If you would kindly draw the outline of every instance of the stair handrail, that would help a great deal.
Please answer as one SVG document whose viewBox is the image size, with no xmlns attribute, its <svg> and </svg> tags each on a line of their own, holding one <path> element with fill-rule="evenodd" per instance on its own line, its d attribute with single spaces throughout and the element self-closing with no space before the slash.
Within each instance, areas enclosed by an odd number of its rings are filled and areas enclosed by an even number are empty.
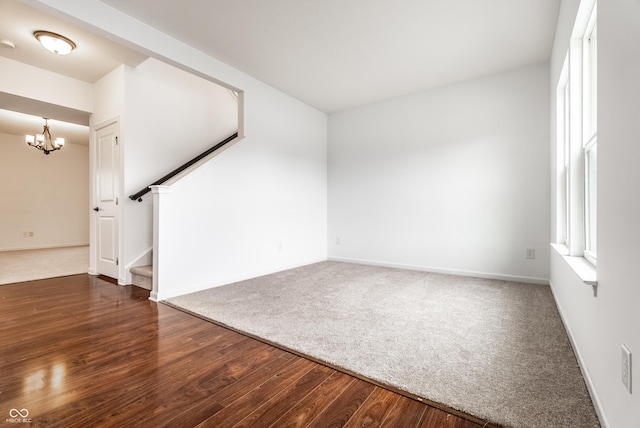
<svg viewBox="0 0 640 428">
<path fill-rule="evenodd" d="M 129 199 L 140 202 L 142 202 L 142 196 L 151 191 L 150 186 L 163 184 L 183 171 L 222 147 L 239 136 L 237 132 L 236 132 L 202 153 L 185 163 L 179 167 L 135 193 L 129 196 Z"/>
</svg>

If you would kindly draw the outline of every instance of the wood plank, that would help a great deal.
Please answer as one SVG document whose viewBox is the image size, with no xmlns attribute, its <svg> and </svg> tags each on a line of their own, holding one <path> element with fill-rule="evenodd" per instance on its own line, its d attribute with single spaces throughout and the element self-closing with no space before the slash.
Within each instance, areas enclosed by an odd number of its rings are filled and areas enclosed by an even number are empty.
<svg viewBox="0 0 640 428">
<path fill-rule="evenodd" d="M 194 383 L 207 374 L 219 370 L 226 358 L 223 354 L 219 358 L 211 359 L 209 364 L 202 364 L 206 362 L 204 358 L 200 360 L 201 364 L 193 365 L 187 362 L 207 353 L 215 355 L 215 351 L 210 346 L 206 346 L 164 366 L 157 373 L 140 375 L 119 384 L 120 391 L 114 395 L 109 396 L 108 406 L 104 406 L 104 411 L 89 411 L 84 416 L 89 420 L 95 420 L 101 418 L 99 422 L 103 421 L 116 426 L 126 426 L 130 420 L 134 420 L 140 414 L 146 414 L 145 421 L 153 426 L 163 423 L 167 418 L 165 403 L 170 402 L 173 409 L 178 409 L 182 406 L 190 406 L 192 397 L 186 394 L 190 381 Z M 254 355 L 269 350 L 255 346 L 255 343 L 247 342 L 252 347 L 242 352 L 246 355 Z M 136 401 L 130 402 L 130 396 L 139 397 Z M 122 389 L 127 392 L 126 396 L 121 395 Z M 83 415 L 77 414 L 74 419 L 78 419 Z M 218 411 L 224 407 L 218 403 Z M 210 411 L 216 406 L 207 406 Z M 264 361 L 270 361 L 267 357 Z"/>
<path fill-rule="evenodd" d="M 398 395 L 380 387 L 376 387 L 366 401 L 357 410 L 344 426 L 345 428 L 368 427 L 380 427 L 388 414 L 399 399 Z"/>
<path fill-rule="evenodd" d="M 467 428 L 472 428 L 481 427 L 483 426 L 461 418 L 436 408 L 427 407 L 421 422 L 419 425 L 420 428 L 456 428 L 460 426 Z"/>
<path fill-rule="evenodd" d="M 291 409 L 319 385 L 330 377 L 335 371 L 328 367 L 316 364 L 314 368 L 308 372 L 294 383 L 269 399 L 266 403 L 247 416 L 235 425 L 234 428 L 268 427 L 274 423 L 285 413 Z"/>
<path fill-rule="evenodd" d="M 419 402 L 406 397 L 400 396 L 396 404 L 387 415 L 381 426 L 390 428 L 399 427 L 413 428 L 417 427 L 420 423 L 427 407 L 423 404 Z"/>
<path fill-rule="evenodd" d="M 241 421 L 247 415 L 251 414 L 260 404 L 268 402 L 274 391 L 280 391 L 287 388 L 312 369 L 316 364 L 308 360 L 300 359 L 296 359 L 293 363 L 284 367 L 272 376 L 255 388 L 246 394 L 236 398 L 230 398 L 220 401 L 216 395 L 211 398 L 224 404 L 227 402 L 227 407 L 201 423 L 197 427 L 224 426 L 232 426 Z"/>
<path fill-rule="evenodd" d="M 212 361 L 225 356 L 218 354 L 215 343 L 204 347 L 194 347 L 187 353 L 188 348 L 181 340 L 173 353 L 168 352 L 166 356 L 155 361 L 155 365 L 144 364 L 145 360 L 141 358 L 136 366 L 136 370 L 132 370 L 126 360 L 122 360 L 118 367 L 104 368 L 109 371 L 99 377 L 112 386 L 109 390 L 101 392 L 86 389 L 93 387 L 80 385 L 70 391 L 70 395 L 80 390 L 84 392 L 80 398 L 75 400 L 71 405 L 75 409 L 74 416 L 75 421 L 94 421 L 106 416 L 113 416 L 129 411 L 136 413 L 143 413 L 152 408 L 163 405 L 166 400 L 171 401 L 176 399 L 172 394 L 174 387 L 179 387 L 197 369 L 190 363 L 195 360 L 199 360 L 201 368 L 206 370 Z M 262 344 L 258 344 L 245 338 L 238 336 L 241 340 L 237 343 L 244 346 L 238 348 L 239 352 L 250 354 L 254 351 L 267 348 Z M 49 413 L 55 417 L 57 412 L 53 411 Z M 132 398 L 139 397 L 138 401 Z"/>
<path fill-rule="evenodd" d="M 461 418 L 456 418 L 454 425 L 455 428 L 482 428 L 495 427 L 496 425 L 488 423 L 481 425 L 470 420 L 465 419 Z"/>
<path fill-rule="evenodd" d="M 309 427 L 327 428 L 332 427 L 343 427 L 370 395 L 376 387 L 370 383 L 357 379 L 352 383 L 337 396 L 330 405 L 325 408 L 320 415 L 309 424 Z"/>
<path fill-rule="evenodd" d="M 318 387 L 301 400 L 290 410 L 283 415 L 270 426 L 275 427 L 281 427 L 285 428 L 300 427 L 305 427 L 320 414 L 334 401 L 336 396 L 341 394 L 348 386 L 355 382 L 355 378 L 339 372 L 334 372 L 331 376 Z"/>
<path fill-rule="evenodd" d="M 152 426 L 157 426 L 174 421 L 180 427 L 185 420 L 194 421 L 192 427 L 225 408 L 215 398 L 215 394 L 224 387 L 235 382 L 237 378 L 241 378 L 248 372 L 259 370 L 271 362 L 276 354 L 274 349 L 260 349 L 260 358 L 254 358 L 252 364 L 241 363 L 237 360 L 245 359 L 244 354 L 234 356 L 234 361 L 227 359 L 220 361 L 224 365 L 215 364 L 204 366 L 203 370 L 193 370 L 188 376 L 188 381 L 179 384 L 174 388 L 163 388 L 161 397 L 157 397 L 159 404 L 149 412 L 144 422 Z M 176 410 L 172 412 L 167 411 L 171 408 Z M 229 364 L 236 367 L 229 369 Z"/>
<path fill-rule="evenodd" d="M 237 381 L 230 384 L 215 392 L 215 399 L 223 403 L 229 404 L 258 387 L 268 379 L 273 376 L 286 367 L 294 363 L 296 360 L 295 356 L 287 353 L 281 357 L 272 361 L 264 367 L 258 370 L 253 371 L 245 376 L 240 377 Z"/>
</svg>

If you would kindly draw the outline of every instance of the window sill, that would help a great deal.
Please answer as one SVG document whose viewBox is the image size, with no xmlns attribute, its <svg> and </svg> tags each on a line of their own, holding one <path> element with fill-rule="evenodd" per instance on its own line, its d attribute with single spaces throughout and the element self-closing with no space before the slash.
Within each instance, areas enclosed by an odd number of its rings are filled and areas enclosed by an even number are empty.
<svg viewBox="0 0 640 428">
<path fill-rule="evenodd" d="M 584 283 L 593 287 L 594 296 L 596 296 L 597 286 L 598 286 L 597 275 L 597 271 L 595 266 L 583 257 L 569 256 L 569 254 L 567 246 L 562 244 L 551 244 L 551 246 L 556 252 L 562 256 L 565 261 L 569 266 Z"/>
</svg>

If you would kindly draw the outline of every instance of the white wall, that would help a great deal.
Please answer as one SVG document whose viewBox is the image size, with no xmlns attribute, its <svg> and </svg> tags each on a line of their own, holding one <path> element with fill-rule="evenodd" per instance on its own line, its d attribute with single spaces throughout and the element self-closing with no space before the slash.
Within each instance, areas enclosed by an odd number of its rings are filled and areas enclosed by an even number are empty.
<svg viewBox="0 0 640 428">
<path fill-rule="evenodd" d="M 133 193 L 148 184 L 150 179 L 157 179 L 237 131 L 237 103 L 227 89 L 157 60 L 150 58 L 135 68 L 129 68 L 125 80 L 126 142 L 125 191 Z M 144 162 L 144 168 L 139 167 Z"/>
<path fill-rule="evenodd" d="M 0 225 L 0 251 L 9 250 L 85 245 L 89 244 L 89 145 L 68 144 L 61 150 L 53 153 L 48 156 L 24 143 L 24 136 L 0 134 Z M 33 237 L 24 237 L 22 232 L 33 232 Z"/>
<path fill-rule="evenodd" d="M 128 196 L 140 190 L 237 131 L 237 103 L 226 88 L 151 58 L 134 68 L 127 67 L 125 75 L 125 112 L 121 129 L 124 152 L 123 215 L 124 253 L 125 266 L 136 262 L 137 258 L 152 246 L 152 193 L 144 197 L 142 203 L 129 200 Z M 200 197 L 207 197 L 201 192 Z"/>
<path fill-rule="evenodd" d="M 548 279 L 549 191 L 548 65 L 538 65 L 333 114 L 329 118 L 329 254 L 331 258 L 364 261 L 432 270 L 544 282 Z M 536 248 L 536 260 L 525 259 L 527 248 Z"/>
<path fill-rule="evenodd" d="M 326 178 L 326 115 L 211 57 L 111 8 L 100 1 L 43 0 L 30 2 L 45 8 L 51 7 L 119 41 L 191 72 L 217 80 L 244 91 L 244 129 L 246 137 L 216 160 L 192 182 L 206 183 L 206 187 L 199 185 L 196 192 L 202 199 L 192 199 L 193 203 L 201 202 L 195 210 L 186 211 L 198 219 L 198 223 L 189 223 L 191 217 L 185 217 L 180 239 L 189 238 L 195 254 L 209 254 L 214 247 L 219 254 L 224 254 L 223 263 L 213 263 L 210 257 L 204 261 L 210 264 L 206 275 L 213 286 L 221 281 L 237 280 L 326 258 L 327 193 Z M 127 98 L 122 137 L 126 146 L 125 168 L 153 168 L 153 162 L 129 154 L 130 146 L 134 148 L 140 139 L 131 135 L 130 110 L 141 108 Z M 125 227 L 130 230 L 132 220 L 125 215 Z M 217 217 L 225 218 L 223 223 L 211 221 Z M 163 103 L 171 102 L 170 98 L 162 98 Z"/>
<path fill-rule="evenodd" d="M 141 203 L 127 199 L 132 194 L 171 171 L 237 130 L 237 103 L 225 88 L 154 59 L 149 59 L 135 68 L 122 65 L 94 84 L 95 108 L 91 121 L 93 127 L 115 119 L 119 120 L 121 156 L 123 178 L 120 184 L 120 224 L 121 260 L 119 278 L 121 283 L 129 282 L 128 266 L 146 263 L 150 258 L 148 252 L 152 245 L 152 198 L 150 192 Z"/>
<path fill-rule="evenodd" d="M 87 112 L 91 112 L 93 107 L 92 84 L 55 73 L 6 58 L 0 56 L 0 92 L 6 93 Z"/>
<path fill-rule="evenodd" d="M 260 88 L 245 87 L 248 98 L 245 130 L 248 136 L 190 176 L 174 185 L 171 193 L 162 195 L 163 219 L 169 218 L 179 222 L 181 227 L 169 226 L 160 230 L 160 267 L 163 281 L 155 297 L 160 300 L 176 295 L 233 282 L 326 259 L 326 125 L 326 116 L 276 93 L 259 95 Z"/>
<path fill-rule="evenodd" d="M 94 108 L 90 120 L 90 124 L 92 128 L 117 118 L 124 113 L 125 103 L 125 72 L 129 67 L 125 65 L 121 65 L 116 68 L 93 84 L 92 88 L 93 90 L 92 95 L 94 100 Z"/>
<path fill-rule="evenodd" d="M 640 97 L 640 59 L 637 42 L 640 38 L 640 3 L 628 0 L 611 0 L 598 3 L 598 227 L 598 295 L 594 298 L 590 287 L 583 285 L 557 253 L 552 252 L 551 267 L 552 288 L 566 324 L 570 332 L 597 401 L 604 425 L 616 428 L 640 428 L 640 402 L 638 369 L 634 371 L 632 381 L 635 391 L 629 395 L 621 381 L 621 343 L 637 355 L 640 350 L 640 289 L 637 278 L 637 261 L 640 257 L 640 251 L 637 244 L 640 240 L 640 200 L 637 186 L 640 181 L 640 145 L 638 141 L 640 130 L 638 101 Z M 554 93 L 578 8 L 578 1 L 563 2 L 553 54 L 550 93 Z M 555 115 L 552 113 L 552 122 L 555 129 Z M 555 165 L 555 157 L 550 164 Z"/>
</svg>

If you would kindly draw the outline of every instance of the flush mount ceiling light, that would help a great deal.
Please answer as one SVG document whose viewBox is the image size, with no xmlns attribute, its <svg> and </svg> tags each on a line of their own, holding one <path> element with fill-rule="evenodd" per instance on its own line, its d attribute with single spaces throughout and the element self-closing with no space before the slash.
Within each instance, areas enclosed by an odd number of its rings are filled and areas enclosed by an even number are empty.
<svg viewBox="0 0 640 428">
<path fill-rule="evenodd" d="M 59 55 L 65 55 L 69 54 L 72 50 L 76 48 L 76 44 L 71 40 L 61 35 L 52 32 L 46 31 L 36 31 L 33 33 L 36 38 L 41 43 L 43 47 L 52 52 Z"/>
<path fill-rule="evenodd" d="M 45 121 L 44 128 L 42 134 L 30 135 L 25 135 L 25 141 L 28 145 L 40 150 L 46 155 L 53 151 L 60 150 L 64 146 L 65 142 L 64 138 L 57 138 L 54 140 L 51 135 L 48 124 L 48 118 L 43 118 Z"/>
</svg>

